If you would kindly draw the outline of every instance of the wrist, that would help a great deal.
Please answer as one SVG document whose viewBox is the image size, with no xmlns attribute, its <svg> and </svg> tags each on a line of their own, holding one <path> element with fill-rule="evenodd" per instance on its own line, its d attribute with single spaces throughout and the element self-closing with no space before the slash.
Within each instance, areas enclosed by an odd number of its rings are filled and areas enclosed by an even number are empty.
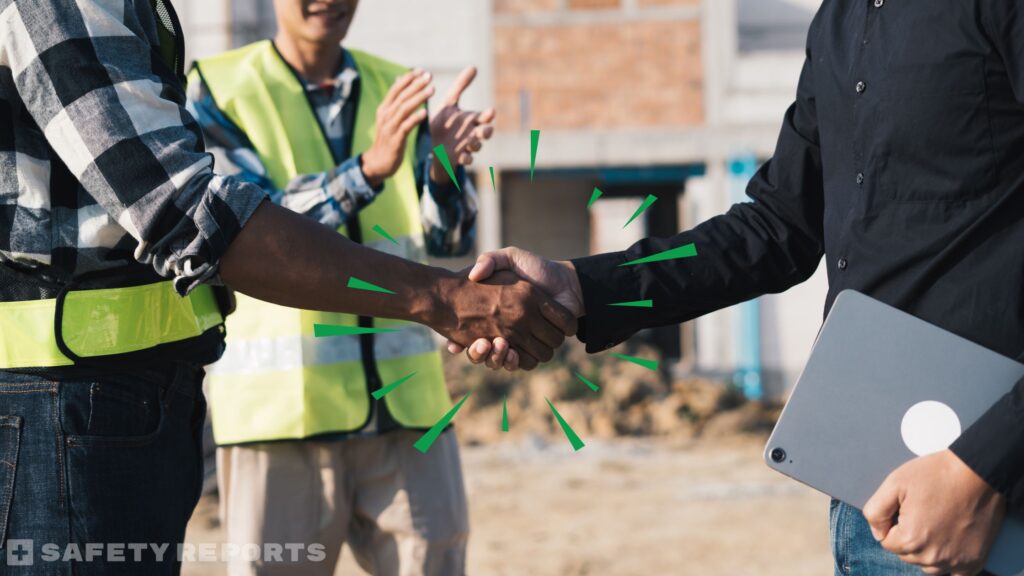
<svg viewBox="0 0 1024 576">
<path fill-rule="evenodd" d="M 431 154 L 431 160 L 428 175 L 431 182 L 440 185 L 446 185 L 450 183 L 451 179 L 448 174 L 435 155 Z M 458 167 L 453 166 L 453 170 Z"/>
<path fill-rule="evenodd" d="M 556 263 L 564 268 L 568 290 L 571 296 L 572 304 L 569 308 L 571 312 L 575 314 L 578 319 L 586 314 L 581 284 L 574 265 L 571 261 L 560 261 Z"/>
<path fill-rule="evenodd" d="M 426 289 L 415 291 L 411 307 L 411 311 L 414 321 L 428 326 L 440 333 L 447 333 L 449 329 L 457 320 L 453 311 L 456 296 L 468 280 L 448 270 L 441 268 L 431 268 L 431 276 L 426 285 Z"/>
<path fill-rule="evenodd" d="M 386 178 L 385 174 L 377 168 L 377 163 L 373 160 L 372 149 L 364 153 L 359 156 L 359 163 L 363 176 L 366 181 L 372 188 L 376 188 L 380 186 Z"/>
</svg>

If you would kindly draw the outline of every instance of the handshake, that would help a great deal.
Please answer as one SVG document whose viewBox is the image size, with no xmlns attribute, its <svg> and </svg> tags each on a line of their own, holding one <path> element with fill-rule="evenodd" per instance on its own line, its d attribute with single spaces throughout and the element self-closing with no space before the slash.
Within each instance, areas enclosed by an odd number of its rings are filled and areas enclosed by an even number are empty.
<svg viewBox="0 0 1024 576">
<path fill-rule="evenodd" d="M 577 319 L 584 314 L 582 290 L 572 263 L 548 260 L 530 252 L 513 247 L 483 254 L 455 290 L 441 296 L 446 305 L 437 308 L 444 311 L 426 323 L 449 339 L 448 350 L 456 354 L 466 350 L 468 358 L 475 364 L 485 363 L 490 369 L 531 370 L 540 363 L 549 361 L 566 337 L 576 334 Z"/>
</svg>

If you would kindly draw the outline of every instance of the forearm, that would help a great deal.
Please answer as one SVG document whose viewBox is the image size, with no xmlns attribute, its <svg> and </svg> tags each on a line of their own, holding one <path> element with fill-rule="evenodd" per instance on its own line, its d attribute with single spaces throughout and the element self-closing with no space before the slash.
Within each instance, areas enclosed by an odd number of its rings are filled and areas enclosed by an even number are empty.
<svg viewBox="0 0 1024 576">
<path fill-rule="evenodd" d="M 625 251 L 582 258 L 573 261 L 580 282 L 586 314 L 580 326 L 580 339 L 587 343 L 589 352 L 596 352 L 623 341 L 642 329 L 683 322 L 766 293 L 780 292 L 808 278 L 815 270 L 822 254 L 822 247 L 817 236 L 805 234 L 776 216 L 762 204 L 739 204 L 728 213 L 712 219 L 691 230 L 669 238 L 646 238 Z M 622 264 L 689 244 L 694 244 L 696 256 L 629 266 Z M 616 307 L 611 304 L 651 299 L 652 308 Z"/>
<path fill-rule="evenodd" d="M 969 428 L 963 434 L 951 447 L 953 452 L 993 488 L 1006 495 L 1011 508 L 1024 513 L 1024 378 L 1009 392 Z"/>
<path fill-rule="evenodd" d="M 457 283 L 454 273 L 408 261 L 366 248 L 347 239 L 329 228 L 311 223 L 308 219 L 266 201 L 251 217 L 220 263 L 221 278 L 227 285 L 247 295 L 283 306 L 409 320 L 434 326 L 438 322 L 439 297 Z M 389 294 L 347 288 L 348 280 L 353 277 L 396 292 Z"/>
</svg>

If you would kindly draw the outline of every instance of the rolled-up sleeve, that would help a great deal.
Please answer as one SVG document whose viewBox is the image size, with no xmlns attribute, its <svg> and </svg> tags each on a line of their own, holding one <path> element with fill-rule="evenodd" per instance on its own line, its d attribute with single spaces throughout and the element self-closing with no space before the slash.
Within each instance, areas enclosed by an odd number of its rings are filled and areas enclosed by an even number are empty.
<svg viewBox="0 0 1024 576">
<path fill-rule="evenodd" d="M 260 187 L 213 174 L 213 158 L 205 152 L 199 126 L 186 110 L 183 84 L 159 58 L 152 10 L 147 3 L 105 2 L 101 0 L 21 0 L 7 3 L 0 15 L 0 60 L 10 66 L 19 95 L 56 154 L 99 206 L 137 241 L 134 258 L 173 280 L 182 295 L 203 282 L 215 282 L 220 258 L 266 195 Z"/>
</svg>

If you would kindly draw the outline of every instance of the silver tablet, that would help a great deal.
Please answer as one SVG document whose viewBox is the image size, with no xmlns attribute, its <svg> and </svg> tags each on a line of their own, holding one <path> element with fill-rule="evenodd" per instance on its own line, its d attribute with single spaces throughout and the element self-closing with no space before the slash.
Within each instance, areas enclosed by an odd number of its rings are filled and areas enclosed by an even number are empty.
<svg viewBox="0 0 1024 576">
<path fill-rule="evenodd" d="M 915 457 L 944 450 L 1024 376 L 1024 365 L 855 291 L 847 290 L 839 294 L 822 328 L 809 359 L 768 442 L 764 457 L 769 467 L 855 507 L 862 508 L 891 471 Z M 985 568 L 998 576 L 1024 576 L 1024 518 L 1008 518 Z"/>
</svg>

